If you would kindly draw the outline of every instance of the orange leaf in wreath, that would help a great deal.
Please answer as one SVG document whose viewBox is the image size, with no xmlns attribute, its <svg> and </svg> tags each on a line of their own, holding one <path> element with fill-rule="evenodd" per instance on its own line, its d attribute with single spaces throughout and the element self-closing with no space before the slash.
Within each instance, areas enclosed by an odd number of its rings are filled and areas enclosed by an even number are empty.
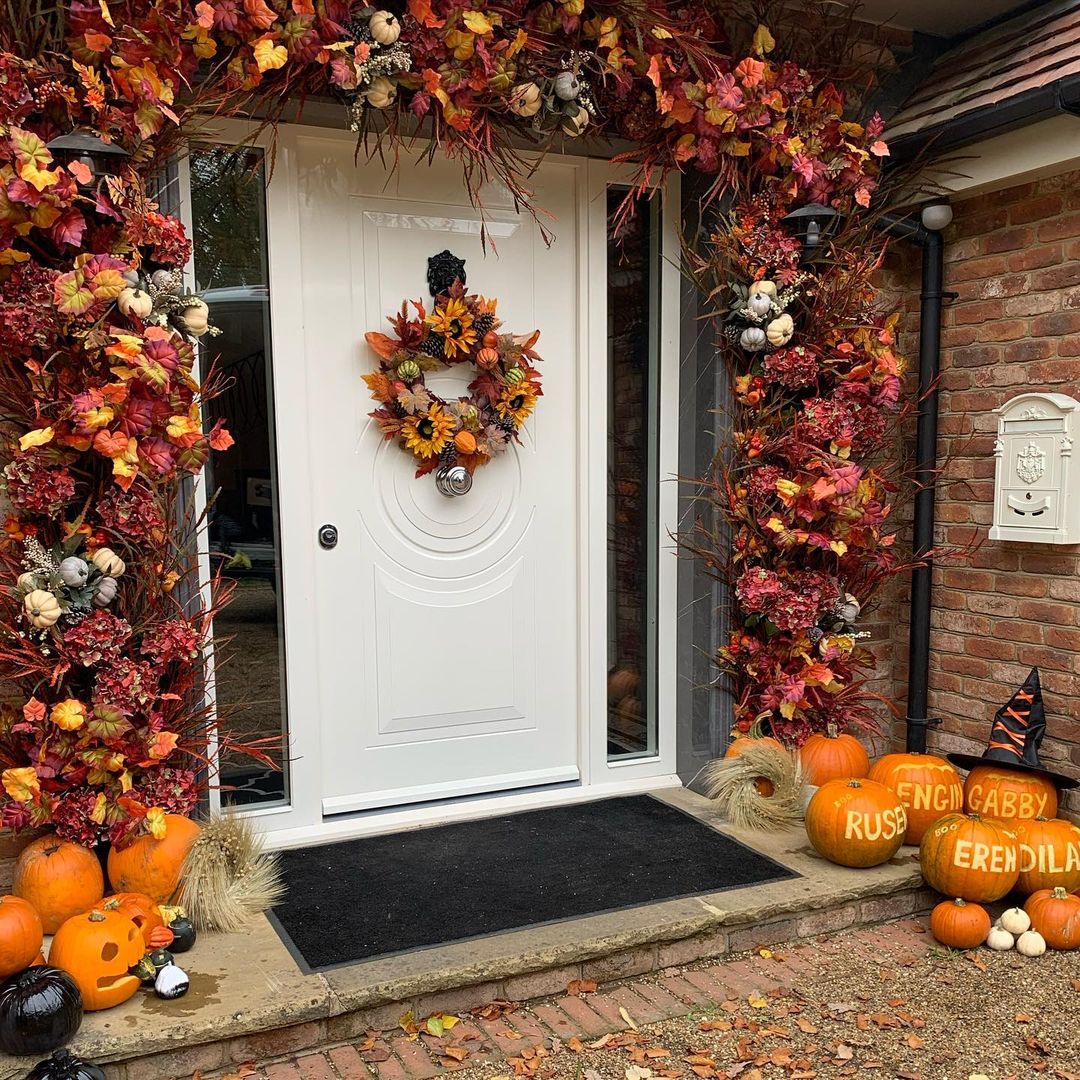
<svg viewBox="0 0 1080 1080">
<path fill-rule="evenodd" d="M 365 338 L 370 347 L 383 359 L 389 359 L 393 355 L 397 348 L 397 344 L 393 340 L 383 333 L 371 331 L 365 334 Z"/>
<path fill-rule="evenodd" d="M 383 372 L 373 372 L 362 376 L 373 396 L 377 400 L 387 402 L 393 398 L 393 386 L 391 381 Z"/>
</svg>

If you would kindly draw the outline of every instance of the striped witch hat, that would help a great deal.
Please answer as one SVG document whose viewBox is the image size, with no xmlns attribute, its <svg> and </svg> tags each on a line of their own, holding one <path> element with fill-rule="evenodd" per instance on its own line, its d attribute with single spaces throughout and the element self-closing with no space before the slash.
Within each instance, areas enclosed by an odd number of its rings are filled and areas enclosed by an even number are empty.
<svg viewBox="0 0 1080 1080">
<path fill-rule="evenodd" d="M 1050 771 L 1040 765 L 1038 750 L 1047 729 L 1038 668 L 1034 667 L 1009 701 L 996 712 L 987 748 L 981 757 L 965 754 L 949 754 L 948 759 L 961 768 L 970 769 L 978 765 L 990 764 L 1043 775 L 1051 780 L 1060 788 L 1072 788 L 1080 786 L 1080 781 Z"/>
</svg>

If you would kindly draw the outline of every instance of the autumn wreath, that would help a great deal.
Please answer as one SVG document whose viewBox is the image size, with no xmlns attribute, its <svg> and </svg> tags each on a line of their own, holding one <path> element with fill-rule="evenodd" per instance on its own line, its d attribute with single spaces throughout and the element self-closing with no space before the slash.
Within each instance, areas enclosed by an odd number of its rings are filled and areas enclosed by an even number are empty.
<svg viewBox="0 0 1080 1080">
<path fill-rule="evenodd" d="M 457 280 L 436 296 L 430 314 L 420 300 L 410 301 L 416 316 L 410 318 L 409 301 L 403 303 L 400 314 L 389 316 L 396 337 L 369 331 L 365 339 L 382 360 L 378 370 L 363 377 L 379 407 L 370 414 L 388 440 L 396 439 L 418 460 L 417 478 L 441 466 L 462 465 L 470 474 L 507 449 L 511 440 L 520 441 L 518 433 L 542 394 L 540 372 L 533 366 L 541 358 L 532 350 L 540 331 L 521 336 L 498 332 L 502 322 L 495 315 L 497 300 L 467 294 L 461 281 Z M 477 367 L 477 376 L 468 386 L 469 394 L 448 402 L 426 387 L 425 376 L 430 371 L 469 362 Z"/>
</svg>

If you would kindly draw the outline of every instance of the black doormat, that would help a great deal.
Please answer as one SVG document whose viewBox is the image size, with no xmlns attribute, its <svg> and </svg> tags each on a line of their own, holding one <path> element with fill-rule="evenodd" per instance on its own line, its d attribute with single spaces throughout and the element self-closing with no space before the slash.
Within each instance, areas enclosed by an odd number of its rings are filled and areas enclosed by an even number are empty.
<svg viewBox="0 0 1080 1080">
<path fill-rule="evenodd" d="M 303 970 L 312 971 L 555 921 L 799 876 L 794 872 L 662 801 L 643 795 L 590 802 L 281 852 L 281 866 L 288 889 L 284 902 L 271 911 L 271 919 Z"/>
</svg>

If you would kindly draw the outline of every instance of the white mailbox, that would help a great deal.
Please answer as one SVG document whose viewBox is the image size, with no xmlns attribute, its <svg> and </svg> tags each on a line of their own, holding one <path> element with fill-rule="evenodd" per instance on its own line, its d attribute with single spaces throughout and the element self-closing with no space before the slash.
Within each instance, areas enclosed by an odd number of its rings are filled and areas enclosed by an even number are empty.
<svg viewBox="0 0 1080 1080">
<path fill-rule="evenodd" d="M 1080 475 L 1073 457 L 1074 446 L 1080 434 L 1080 402 L 1061 393 L 1026 393 L 1013 398 L 994 411 L 998 417 L 998 434 L 995 446 L 996 469 L 993 524 L 989 534 L 991 540 L 1020 541 L 1053 544 L 1080 544 Z"/>
</svg>

